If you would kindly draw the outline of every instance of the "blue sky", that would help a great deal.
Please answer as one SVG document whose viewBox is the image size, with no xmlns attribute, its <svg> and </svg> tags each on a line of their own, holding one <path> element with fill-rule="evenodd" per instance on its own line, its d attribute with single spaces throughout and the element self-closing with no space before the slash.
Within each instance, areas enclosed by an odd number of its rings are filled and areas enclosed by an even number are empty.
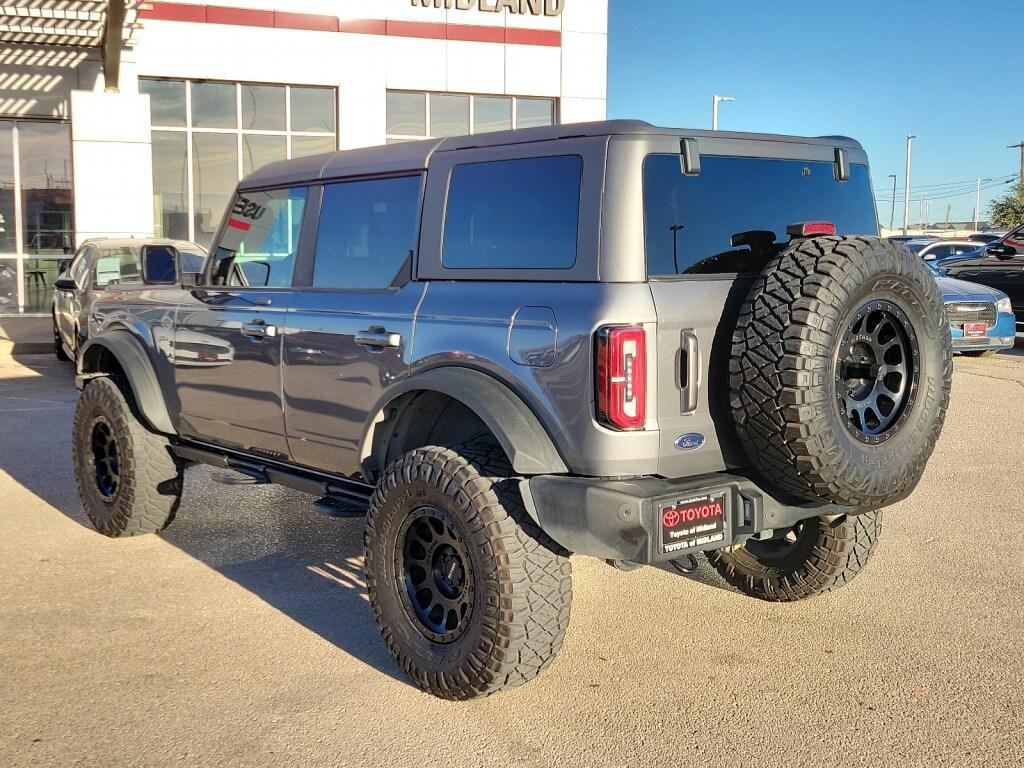
<svg viewBox="0 0 1024 768">
<path fill-rule="evenodd" d="M 929 197 L 929 220 L 942 221 L 949 203 L 953 220 L 969 220 L 974 206 L 973 180 L 978 176 L 1002 180 L 1019 171 L 1019 154 L 1005 146 L 1024 140 L 1024 59 L 1020 37 L 1024 26 L 1024 0 L 976 0 L 970 3 L 947 0 L 857 0 L 843 3 L 827 0 L 610 0 L 609 118 L 640 118 L 667 126 L 710 128 L 712 94 L 735 96 L 737 100 L 720 106 L 720 129 L 810 135 L 846 134 L 862 141 L 870 156 L 874 186 L 879 190 L 879 219 L 888 225 L 892 183 L 887 174 L 898 173 L 897 224 L 901 223 L 905 136 L 915 133 L 911 222 L 919 220 L 918 195 Z M 982 211 L 1000 188 L 982 192 Z"/>
</svg>

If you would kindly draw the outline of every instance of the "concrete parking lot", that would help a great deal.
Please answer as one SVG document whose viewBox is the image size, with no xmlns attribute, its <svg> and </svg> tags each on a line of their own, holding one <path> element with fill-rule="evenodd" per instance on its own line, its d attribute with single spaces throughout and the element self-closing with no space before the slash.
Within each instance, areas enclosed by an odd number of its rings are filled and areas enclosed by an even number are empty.
<svg viewBox="0 0 1024 768">
<path fill-rule="evenodd" d="M 625 575 L 596 560 L 575 557 L 575 599 L 571 626 L 560 658 L 540 680 L 516 691 L 465 705 L 440 702 L 407 685 L 379 639 L 362 585 L 360 522 L 323 518 L 303 494 L 272 487 L 231 487 L 214 484 L 206 468 L 190 469 L 179 518 L 163 535 L 112 541 L 93 532 L 81 511 L 72 475 L 68 437 L 75 398 L 71 367 L 44 356 L 0 360 L 0 766 L 369 766 L 596 765 L 1019 766 L 1024 764 L 1024 525 L 1020 502 L 1024 435 L 1024 347 L 1016 351 L 986 360 L 957 359 L 952 406 L 940 445 L 916 494 L 886 512 L 884 535 L 872 563 L 853 584 L 837 593 L 794 606 L 767 605 L 731 592 L 704 567 L 694 579 L 655 567 Z"/>
</svg>

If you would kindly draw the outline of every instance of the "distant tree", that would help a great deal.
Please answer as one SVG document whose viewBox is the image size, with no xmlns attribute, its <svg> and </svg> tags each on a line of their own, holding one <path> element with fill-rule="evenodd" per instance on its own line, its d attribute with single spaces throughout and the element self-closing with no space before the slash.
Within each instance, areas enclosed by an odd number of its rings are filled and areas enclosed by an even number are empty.
<svg viewBox="0 0 1024 768">
<path fill-rule="evenodd" d="M 1013 190 L 1004 197 L 993 201 L 990 208 L 990 220 L 993 227 L 1011 229 L 1024 223 L 1024 179 L 1015 186 Z"/>
</svg>

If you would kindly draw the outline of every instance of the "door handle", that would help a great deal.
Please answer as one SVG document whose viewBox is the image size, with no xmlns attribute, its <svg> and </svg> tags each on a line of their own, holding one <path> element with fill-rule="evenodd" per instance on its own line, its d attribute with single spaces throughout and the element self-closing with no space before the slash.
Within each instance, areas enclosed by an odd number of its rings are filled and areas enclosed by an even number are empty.
<svg viewBox="0 0 1024 768">
<path fill-rule="evenodd" d="M 358 332 L 355 336 L 355 343 L 361 346 L 375 348 L 395 348 L 401 346 L 401 334 L 390 332 L 378 327 L 374 327 Z"/>
<path fill-rule="evenodd" d="M 683 330 L 681 336 L 680 386 L 681 384 L 680 401 L 681 414 L 692 414 L 697 410 L 701 373 L 701 358 L 698 339 L 694 331 L 690 330 Z"/>
<path fill-rule="evenodd" d="M 267 324 L 264 320 L 260 319 L 247 323 L 243 323 L 241 327 L 241 332 L 243 336 L 256 339 L 273 338 L 277 336 L 277 326 Z"/>
</svg>

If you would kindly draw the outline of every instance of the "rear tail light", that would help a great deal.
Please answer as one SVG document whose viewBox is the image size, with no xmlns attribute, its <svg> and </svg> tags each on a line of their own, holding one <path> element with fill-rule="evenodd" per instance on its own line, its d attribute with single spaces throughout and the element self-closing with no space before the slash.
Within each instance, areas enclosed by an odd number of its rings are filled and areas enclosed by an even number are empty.
<svg viewBox="0 0 1024 768">
<path fill-rule="evenodd" d="M 606 327 L 599 330 L 597 337 L 596 361 L 597 417 L 600 423 L 617 430 L 639 430 L 644 428 L 646 420 L 646 336 L 643 327 Z"/>
<path fill-rule="evenodd" d="M 837 231 L 836 227 L 833 223 L 824 221 L 812 221 L 792 224 L 787 227 L 787 234 L 794 238 L 807 238 L 819 236 L 831 236 L 835 235 Z"/>
</svg>

